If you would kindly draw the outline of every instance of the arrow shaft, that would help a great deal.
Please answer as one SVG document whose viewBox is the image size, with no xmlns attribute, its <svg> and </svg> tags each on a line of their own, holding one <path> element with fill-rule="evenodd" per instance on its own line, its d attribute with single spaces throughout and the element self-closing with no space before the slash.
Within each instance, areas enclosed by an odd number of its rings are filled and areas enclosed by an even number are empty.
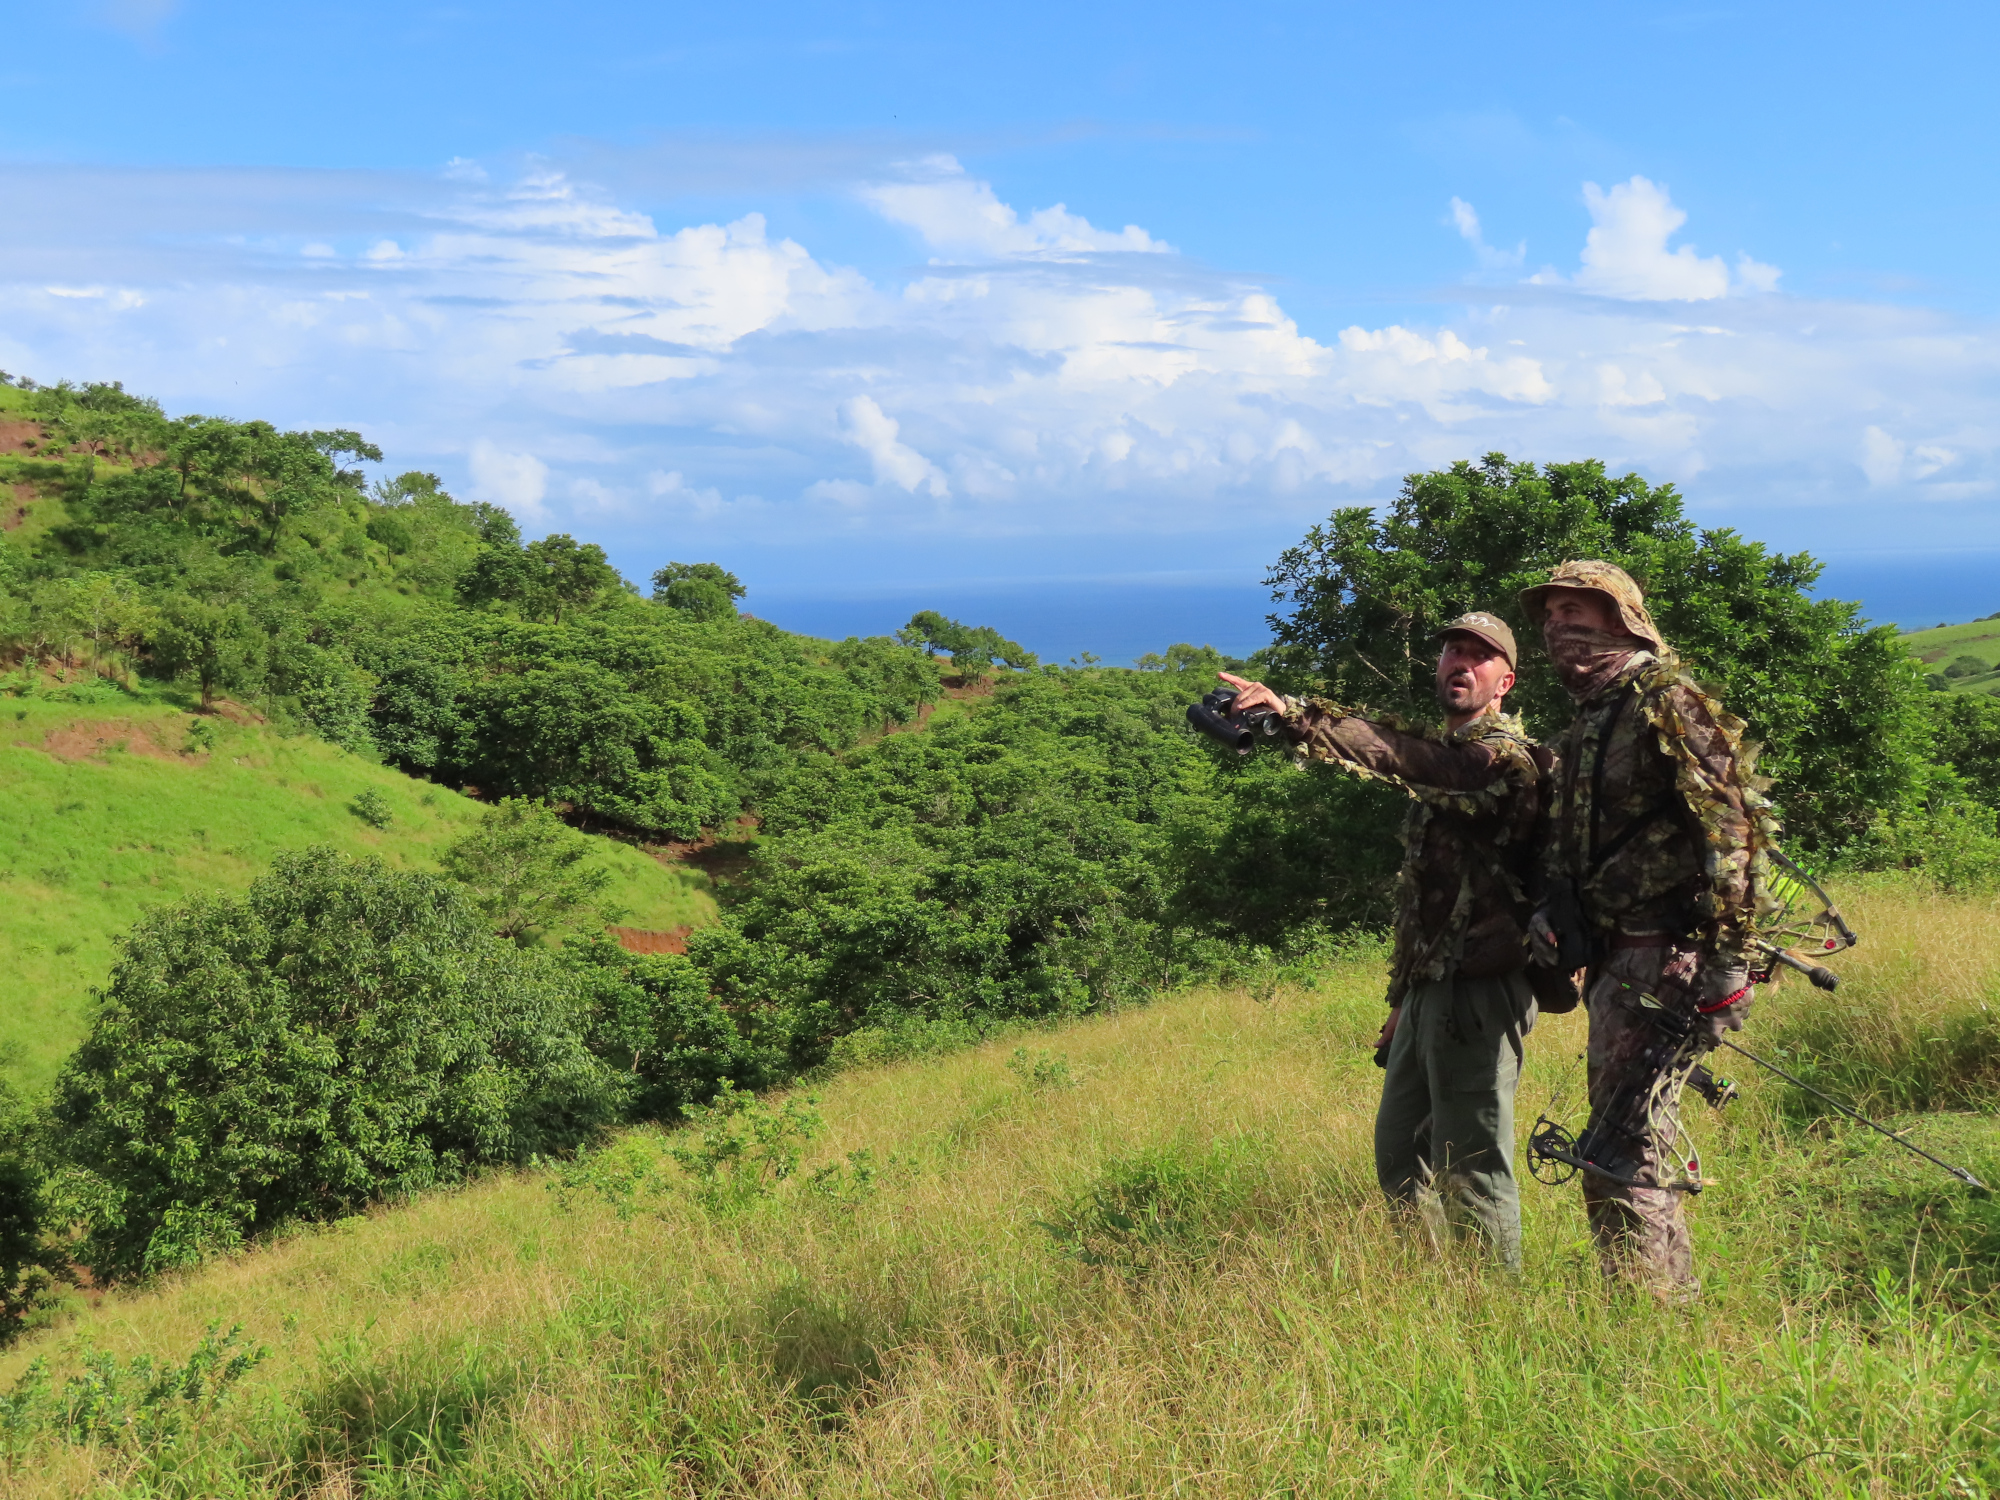
<svg viewBox="0 0 2000 1500">
<path fill-rule="evenodd" d="M 1873 1130 L 1914 1154 L 1936 1165 L 1971 1186 L 1986 1192 L 1986 1186 L 1969 1172 L 1944 1161 L 1901 1137 L 1897 1134 L 1763 1058 L 1724 1038 L 1719 1043 L 1840 1111 L 1840 1112 Z"/>
</svg>

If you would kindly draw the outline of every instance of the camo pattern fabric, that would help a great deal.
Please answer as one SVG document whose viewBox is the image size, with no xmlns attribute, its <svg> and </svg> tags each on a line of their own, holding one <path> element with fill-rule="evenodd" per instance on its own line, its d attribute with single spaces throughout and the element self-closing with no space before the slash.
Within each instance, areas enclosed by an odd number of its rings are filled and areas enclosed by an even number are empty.
<svg viewBox="0 0 2000 1500">
<path fill-rule="evenodd" d="M 1672 1301 L 1698 1295 L 1700 1284 L 1694 1273 L 1691 1241 L 1685 1215 L 1686 1193 L 1666 1188 L 1620 1184 L 1587 1172 L 1582 1175 L 1583 1200 L 1602 1269 L 1608 1278 L 1644 1287 Z M 1631 998 L 1637 992 L 1655 994 L 1685 982 L 1667 971 L 1692 971 L 1699 955 L 1682 944 L 1618 950 L 1593 971 L 1589 992 L 1588 1086 L 1593 1112 L 1608 1109 L 1636 1069 L 1636 1061 L 1656 1039 L 1653 1025 Z M 1648 1140 L 1637 1149 L 1628 1174 L 1655 1183 L 1674 1179 L 1667 1158 L 1678 1135 L 1681 1084 L 1694 1059 L 1688 1057 L 1664 1097 Z"/>
<path fill-rule="evenodd" d="M 1533 758 L 1533 746 L 1516 718 L 1488 712 L 1455 732 L 1419 733 L 1353 714 L 1322 699 L 1288 702 L 1282 726 L 1302 757 L 1327 761 L 1352 774 L 1396 786 L 1413 800 L 1403 831 L 1404 858 L 1399 877 L 1390 1005 L 1398 1004 L 1412 985 L 1428 980 L 1489 977 L 1519 969 L 1528 958 L 1526 880 L 1534 862 L 1536 824 L 1546 796 L 1546 777 Z"/>
<path fill-rule="evenodd" d="M 1731 973 L 1749 966 L 1752 930 L 1766 859 L 1777 829 L 1753 772 L 1756 747 L 1744 742 L 1744 725 L 1691 680 L 1672 653 L 1639 652 L 1597 694 L 1582 702 L 1561 744 L 1547 857 L 1549 873 L 1575 880 L 1584 912 L 1600 933 L 1700 935 L 1710 968 Z"/>
</svg>

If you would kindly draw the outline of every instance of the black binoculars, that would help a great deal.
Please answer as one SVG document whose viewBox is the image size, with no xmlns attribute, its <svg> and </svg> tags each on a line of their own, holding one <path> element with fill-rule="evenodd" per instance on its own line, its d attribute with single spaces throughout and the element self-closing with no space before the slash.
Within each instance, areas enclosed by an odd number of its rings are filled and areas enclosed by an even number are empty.
<svg viewBox="0 0 2000 1500">
<path fill-rule="evenodd" d="M 1187 719 L 1191 726 L 1231 747 L 1241 756 L 1250 753 L 1260 732 L 1267 736 L 1277 734 L 1278 712 L 1268 707 L 1255 707 L 1238 714 L 1233 712 L 1236 690 L 1219 687 L 1187 709 Z"/>
</svg>

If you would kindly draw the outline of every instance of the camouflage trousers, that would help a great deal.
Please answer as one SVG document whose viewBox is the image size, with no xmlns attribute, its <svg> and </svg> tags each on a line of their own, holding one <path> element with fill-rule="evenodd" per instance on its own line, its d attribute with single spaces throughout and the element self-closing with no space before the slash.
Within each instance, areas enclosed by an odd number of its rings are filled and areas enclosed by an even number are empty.
<svg viewBox="0 0 2000 1500">
<path fill-rule="evenodd" d="M 1584 1204 L 1605 1276 L 1630 1282 L 1674 1301 L 1698 1296 L 1700 1284 L 1693 1271 L 1691 1244 L 1685 1216 L 1686 1192 L 1625 1185 L 1587 1172 L 1582 1174 Z M 1589 1022 L 1588 1079 L 1592 1111 L 1604 1108 L 1630 1072 L 1629 1059 L 1653 1038 L 1654 1028 L 1635 1004 L 1633 992 L 1657 993 L 1664 968 L 1677 951 L 1664 943 L 1656 947 L 1616 949 L 1590 972 L 1586 996 Z M 1641 1151 L 1637 1176 L 1656 1181 L 1675 1179 L 1672 1166 L 1663 1159 L 1677 1138 L 1680 1105 L 1677 1087 L 1665 1097 L 1652 1137 Z"/>
<path fill-rule="evenodd" d="M 1519 1186 L 1513 1170 L 1514 1098 L 1523 1060 L 1523 1039 L 1535 1021 L 1534 1001 L 1522 972 L 1494 977 L 1421 982 L 1407 993 L 1385 1063 L 1384 1087 L 1374 1132 L 1378 1181 L 1392 1203 L 1415 1209 L 1436 1241 L 1446 1233 L 1482 1244 L 1502 1265 L 1520 1266 Z"/>
</svg>

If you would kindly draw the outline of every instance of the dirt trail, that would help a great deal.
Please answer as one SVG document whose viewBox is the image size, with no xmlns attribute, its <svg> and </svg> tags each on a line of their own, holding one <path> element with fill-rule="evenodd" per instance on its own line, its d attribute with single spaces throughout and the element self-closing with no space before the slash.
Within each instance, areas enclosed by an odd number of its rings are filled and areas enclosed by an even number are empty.
<svg viewBox="0 0 2000 1500">
<path fill-rule="evenodd" d="M 628 952 L 640 954 L 685 954 L 687 950 L 687 939 L 692 930 L 691 926 L 683 925 L 667 931 L 654 931 L 616 926 L 607 929 L 611 936 Z"/>
<path fill-rule="evenodd" d="M 71 762 L 88 759 L 101 759 L 116 751 L 185 764 L 191 762 L 189 758 L 159 743 L 150 732 L 155 726 L 126 719 L 80 720 L 48 731 L 41 748 L 56 759 Z"/>
</svg>

